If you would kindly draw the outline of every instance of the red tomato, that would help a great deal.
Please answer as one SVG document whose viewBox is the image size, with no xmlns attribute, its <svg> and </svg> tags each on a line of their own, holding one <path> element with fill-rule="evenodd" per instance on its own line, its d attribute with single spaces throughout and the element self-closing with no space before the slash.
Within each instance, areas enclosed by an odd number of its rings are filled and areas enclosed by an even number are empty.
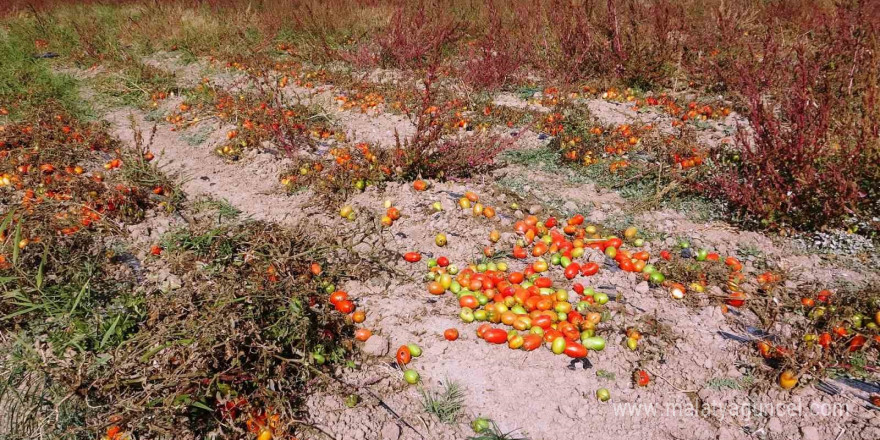
<svg viewBox="0 0 880 440">
<path fill-rule="evenodd" d="M 512 253 L 513 257 L 517 259 L 523 259 L 527 258 L 527 254 L 526 250 L 522 247 L 517 245 L 515 245 Z"/>
<path fill-rule="evenodd" d="M 557 221 L 555 217 L 549 217 L 545 222 L 544 224 L 547 229 L 552 228 L 557 225 Z"/>
<path fill-rule="evenodd" d="M 450 329 L 445 330 L 443 334 L 445 339 L 449 341 L 454 341 L 458 339 L 459 335 L 459 334 L 458 330 L 454 328 L 450 328 Z"/>
<path fill-rule="evenodd" d="M 472 295 L 465 295 L 458 299 L 461 307 L 467 307 L 473 309 L 478 308 L 480 304 L 476 297 Z"/>
<path fill-rule="evenodd" d="M 619 248 L 623 243 L 621 239 L 616 237 L 612 238 L 605 241 L 606 247 L 610 247 Z"/>
<path fill-rule="evenodd" d="M 348 299 L 348 295 L 346 292 L 342 291 L 338 291 L 334 292 L 330 295 L 329 300 L 331 304 L 336 305 L 340 302 L 345 300 Z"/>
<path fill-rule="evenodd" d="M 596 274 L 599 270 L 599 265 L 594 262 L 589 262 L 584 264 L 581 268 L 582 274 L 585 276 L 591 276 Z M 583 292 L 578 292 L 581 293 Z"/>
<path fill-rule="evenodd" d="M 634 373 L 634 379 L 637 385 L 642 387 L 647 386 L 650 382 L 650 377 L 646 371 L 642 370 L 639 370 Z"/>
<path fill-rule="evenodd" d="M 736 291 L 730 293 L 729 298 L 726 302 L 731 306 L 736 307 L 742 307 L 745 302 L 745 293 Z"/>
<path fill-rule="evenodd" d="M 580 283 L 575 283 L 574 285 L 573 283 L 572 289 L 579 295 L 583 295 L 584 289 L 583 285 L 579 284 Z"/>
<path fill-rule="evenodd" d="M 856 334 L 852 339 L 849 344 L 849 351 L 852 352 L 857 351 L 863 347 L 866 341 L 866 337 L 860 334 Z"/>
<path fill-rule="evenodd" d="M 425 191 L 427 187 L 427 183 L 422 180 L 415 180 L 413 184 L 413 188 L 417 191 Z"/>
<path fill-rule="evenodd" d="M 645 251 L 639 251 L 641 252 L 636 252 L 632 257 L 638 260 L 647 261 L 650 257 L 649 253 Z"/>
<path fill-rule="evenodd" d="M 534 350 L 539 347 L 540 347 L 543 341 L 540 335 L 533 334 L 529 334 L 523 337 L 524 342 L 521 348 L 526 351 L 530 351 Z"/>
<path fill-rule="evenodd" d="M 825 332 L 826 333 L 823 333 L 819 336 L 818 341 L 819 345 L 826 349 L 830 346 L 832 339 L 831 340 L 831 335 L 829 333 Z"/>
<path fill-rule="evenodd" d="M 660 257 L 665 260 L 667 260 L 667 261 L 671 259 L 671 255 L 669 251 L 665 250 L 664 250 L 660 252 Z"/>
<path fill-rule="evenodd" d="M 443 267 L 447 267 L 449 264 L 449 260 L 447 257 L 443 256 L 442 256 L 438 258 L 437 261 L 438 266 Z"/>
<path fill-rule="evenodd" d="M 581 344 L 576 342 L 566 340 L 566 346 L 564 352 L 566 355 L 572 358 L 582 358 L 587 356 L 587 348 Z"/>
<path fill-rule="evenodd" d="M 565 268 L 564 275 L 566 279 L 573 279 L 578 274 L 580 270 L 580 265 L 579 267 L 578 263 L 573 262 L 570 264 Z"/>
<path fill-rule="evenodd" d="M 508 334 L 505 330 L 498 328 L 492 328 L 485 331 L 483 335 L 483 339 L 490 343 L 497 344 L 502 344 L 507 342 L 507 338 Z"/>
<path fill-rule="evenodd" d="M 396 352 L 396 361 L 401 365 L 406 365 L 411 361 L 412 357 L 411 353 L 409 349 L 406 345 L 402 345 Z"/>
<path fill-rule="evenodd" d="M 580 214 L 578 214 L 568 220 L 568 224 L 571 225 L 579 225 L 583 224 L 584 220 L 584 216 Z"/>
<path fill-rule="evenodd" d="M 483 338 L 485 334 L 485 332 L 491 329 L 492 329 L 491 325 L 487 323 L 483 323 L 478 327 L 477 332 L 478 337 Z"/>
<path fill-rule="evenodd" d="M 351 301 L 347 300 L 339 301 L 335 306 L 338 311 L 344 314 L 349 314 L 355 310 L 355 306 Z"/>
<path fill-rule="evenodd" d="M 519 284 L 523 282 L 524 281 L 524 277 L 523 273 L 519 272 L 514 272 L 510 274 L 508 278 L 511 283 L 515 284 Z"/>
<path fill-rule="evenodd" d="M 548 277 L 540 277 L 535 280 L 534 285 L 540 288 L 548 288 L 552 286 L 552 280 Z"/>
<path fill-rule="evenodd" d="M 719 254 L 715 253 L 709 253 L 706 258 L 707 260 L 712 261 L 719 261 L 720 257 Z"/>
<path fill-rule="evenodd" d="M 421 257 L 420 253 L 416 252 L 409 252 L 405 254 L 404 253 L 404 258 L 407 262 L 411 262 L 412 263 L 420 261 Z"/>
</svg>

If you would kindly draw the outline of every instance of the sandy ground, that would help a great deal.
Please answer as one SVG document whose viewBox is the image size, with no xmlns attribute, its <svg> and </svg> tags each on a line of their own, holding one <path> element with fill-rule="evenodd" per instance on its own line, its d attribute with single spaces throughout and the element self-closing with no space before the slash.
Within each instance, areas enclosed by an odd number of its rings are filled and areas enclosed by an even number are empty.
<svg viewBox="0 0 880 440">
<path fill-rule="evenodd" d="M 459 307 L 452 295 L 430 296 L 420 280 L 424 266 L 395 258 L 388 269 L 343 285 L 367 313 L 365 325 L 376 333 L 358 370 L 340 372 L 344 380 L 379 395 L 388 408 L 363 391 L 364 401 L 353 410 L 342 404 L 349 391 L 336 386 L 317 387 L 308 399 L 310 422 L 337 439 L 460 439 L 472 434 L 467 424 L 476 415 L 494 419 L 503 431 L 519 430 L 531 439 L 579 439 L 587 436 L 610 439 L 880 439 L 880 413 L 863 408 L 852 400 L 824 395 L 812 387 L 801 387 L 790 393 L 775 389 L 742 389 L 706 386 L 712 379 L 742 380 L 749 372 L 745 365 L 760 364 L 750 347 L 719 337 L 718 331 L 738 333 L 757 318 L 746 313 L 724 315 L 718 307 L 686 308 L 627 272 L 604 270 L 586 282 L 623 296 L 625 303 L 613 303 L 612 322 L 616 329 L 653 317 L 673 336 L 651 348 L 651 363 L 643 364 L 639 355 L 625 347 L 623 334 L 610 334 L 605 351 L 589 353 L 590 369 L 544 350 L 526 353 L 484 343 L 475 336 L 476 324 L 464 324 L 457 318 Z M 222 198 L 252 218 L 292 225 L 303 222 L 333 231 L 366 258 L 394 256 L 413 250 L 447 256 L 460 267 L 479 257 L 493 228 L 505 233 L 501 241 L 512 242 L 511 224 L 525 213 L 507 208 L 513 200 L 492 181 L 435 183 L 425 192 L 415 192 L 409 185 L 389 184 L 382 188 L 372 187 L 346 201 L 359 214 L 355 222 L 346 221 L 313 199 L 309 192 L 286 195 L 276 179 L 286 161 L 271 149 L 254 152 L 232 165 L 211 153 L 227 129 L 217 126 L 203 144 L 191 146 L 166 124 L 159 124 L 153 150 L 164 170 L 179 179 L 187 195 Z M 789 246 L 758 233 L 738 231 L 723 223 L 701 223 L 674 211 L 641 213 L 638 223 L 671 236 L 685 235 L 724 254 L 745 243 L 804 275 L 793 283 L 849 281 L 858 284 L 877 282 L 877 273 L 864 274 L 811 256 L 793 254 Z M 444 425 L 422 410 L 418 387 L 405 385 L 392 361 L 395 348 L 406 343 L 419 343 L 425 353 L 413 362 L 427 389 L 439 389 L 442 382 L 455 381 L 466 389 L 465 415 L 460 424 Z M 561 182 L 553 176 L 530 171 L 531 196 L 539 198 L 536 210 L 555 200 L 572 201 L 571 208 L 590 206 L 589 217 L 596 222 L 624 211 L 627 202 L 613 192 L 601 191 L 592 185 Z M 357 139 L 389 144 L 395 129 L 404 130 L 406 123 L 395 115 L 343 112 L 328 105 L 328 112 Z M 474 191 L 500 212 L 496 220 L 478 219 L 454 207 L 464 190 Z M 118 108 L 104 117 L 126 143 L 134 137 L 129 118 L 145 129 L 150 126 L 141 111 Z M 600 117 L 623 122 L 639 116 L 602 101 L 585 103 Z M 375 225 L 385 199 L 391 199 L 404 215 L 393 227 L 382 230 Z M 656 378 L 646 389 L 633 386 L 630 374 L 641 366 Z M 443 340 L 442 331 L 455 326 L 463 336 L 453 343 Z M 598 403 L 594 392 L 604 386 L 613 396 L 610 402 Z M 509 165 L 496 172 L 495 176 L 524 174 L 520 167 Z M 450 237 L 448 247 L 438 248 L 432 242 L 439 231 Z M 516 102 L 517 96 L 502 96 L 499 101 L 511 105 L 530 105 Z M 201 72 L 182 71 L 178 77 L 201 78 Z M 432 214 L 429 206 L 439 200 L 444 211 Z M 324 104 L 333 91 L 309 99 Z M 588 259 L 599 262 L 605 258 L 596 251 Z M 647 245 L 654 252 L 664 246 L 662 242 Z"/>
</svg>

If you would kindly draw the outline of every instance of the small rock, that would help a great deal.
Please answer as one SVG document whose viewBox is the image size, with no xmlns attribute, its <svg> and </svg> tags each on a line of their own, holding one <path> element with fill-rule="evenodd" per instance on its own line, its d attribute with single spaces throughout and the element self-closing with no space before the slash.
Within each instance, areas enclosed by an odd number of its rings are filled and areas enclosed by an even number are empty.
<svg viewBox="0 0 880 440">
<path fill-rule="evenodd" d="M 541 205 L 535 204 L 529 206 L 528 210 L 530 214 L 535 215 L 541 212 L 543 208 L 542 207 Z"/>
<path fill-rule="evenodd" d="M 816 427 L 808 426 L 801 428 L 801 438 L 804 440 L 821 440 L 822 438 L 819 431 Z"/>
<path fill-rule="evenodd" d="M 771 417 L 767 424 L 767 430 L 771 433 L 781 433 L 784 428 L 781 420 L 777 417 Z"/>
<path fill-rule="evenodd" d="M 639 293 L 644 294 L 648 293 L 650 289 L 649 285 L 645 280 L 637 285 L 636 286 L 634 290 Z"/>
<path fill-rule="evenodd" d="M 399 426 L 395 423 L 388 423 L 383 426 L 379 437 L 383 440 L 396 440 L 399 438 L 401 431 Z"/>
<path fill-rule="evenodd" d="M 373 335 L 366 341 L 361 351 L 369 355 L 379 357 L 384 356 L 388 353 L 389 349 L 388 340 L 381 336 L 377 335 Z"/>
<path fill-rule="evenodd" d="M 579 208 L 577 204 L 572 201 L 568 200 L 570 201 L 566 201 L 563 205 L 563 209 L 565 210 L 569 213 L 575 213 L 577 212 Z"/>
</svg>

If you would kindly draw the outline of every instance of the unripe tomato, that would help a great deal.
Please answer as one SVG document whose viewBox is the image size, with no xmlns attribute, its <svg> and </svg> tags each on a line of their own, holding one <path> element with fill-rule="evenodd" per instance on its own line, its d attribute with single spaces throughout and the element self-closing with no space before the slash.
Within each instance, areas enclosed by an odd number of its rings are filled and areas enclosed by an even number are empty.
<svg viewBox="0 0 880 440">
<path fill-rule="evenodd" d="M 563 353 L 566 348 L 566 342 L 565 337 L 559 336 L 552 340 L 551 346 L 551 350 L 553 353 L 558 355 Z"/>
<path fill-rule="evenodd" d="M 404 378 L 407 383 L 411 384 L 415 384 L 419 382 L 420 380 L 420 375 L 415 370 L 409 369 L 404 372 Z"/>
</svg>

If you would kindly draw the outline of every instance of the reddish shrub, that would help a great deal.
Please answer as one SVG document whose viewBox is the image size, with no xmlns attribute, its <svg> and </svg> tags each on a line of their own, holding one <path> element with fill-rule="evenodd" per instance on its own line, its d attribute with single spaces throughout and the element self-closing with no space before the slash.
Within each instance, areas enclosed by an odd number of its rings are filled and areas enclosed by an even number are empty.
<svg viewBox="0 0 880 440">
<path fill-rule="evenodd" d="M 512 39 L 507 35 L 498 9 L 493 0 L 487 0 L 487 29 L 482 37 L 469 45 L 465 55 L 466 59 L 461 70 L 460 75 L 465 82 L 476 87 L 493 89 L 503 85 L 508 78 L 516 71 L 522 59 L 519 55 Z"/>
<path fill-rule="evenodd" d="M 437 9 L 422 4 L 418 6 L 400 6 L 396 9 L 386 30 L 377 39 L 383 64 L 399 67 L 424 67 L 436 63 L 439 59 L 442 49 L 460 38 L 461 24 L 449 15 L 444 14 Z M 428 11 L 432 11 L 432 15 L 428 15 Z"/>
</svg>

